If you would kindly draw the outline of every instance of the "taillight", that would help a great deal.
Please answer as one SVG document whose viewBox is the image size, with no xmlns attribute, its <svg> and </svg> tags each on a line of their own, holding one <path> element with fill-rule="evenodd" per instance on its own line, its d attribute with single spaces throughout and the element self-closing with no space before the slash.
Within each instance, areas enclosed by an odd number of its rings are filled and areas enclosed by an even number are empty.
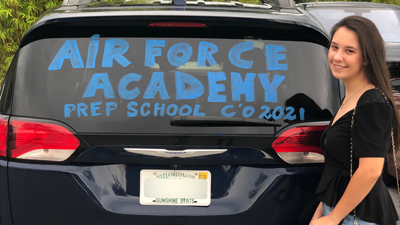
<svg viewBox="0 0 400 225">
<path fill-rule="evenodd" d="M 7 131 L 8 119 L 0 119 L 0 156 L 2 156 L 6 157 L 7 147 Z"/>
<path fill-rule="evenodd" d="M 18 120 L 11 119 L 10 143 L 9 146 L 11 154 L 11 158 L 35 160 L 54 161 L 63 161 L 73 154 L 73 153 L 80 144 L 79 140 L 66 128 L 60 125 L 49 123 L 32 121 Z"/>
<path fill-rule="evenodd" d="M 308 126 L 296 127 L 288 130 L 284 132 L 273 142 L 272 146 L 282 159 L 288 163 L 294 164 L 301 163 L 317 163 L 324 162 L 324 157 L 321 150 L 320 145 L 320 138 L 323 132 L 327 127 L 329 125 L 319 125 L 315 126 Z"/>
<path fill-rule="evenodd" d="M 156 22 L 149 24 L 148 27 L 173 27 L 190 28 L 204 28 L 208 27 L 208 26 L 202 23 L 192 22 Z"/>
</svg>

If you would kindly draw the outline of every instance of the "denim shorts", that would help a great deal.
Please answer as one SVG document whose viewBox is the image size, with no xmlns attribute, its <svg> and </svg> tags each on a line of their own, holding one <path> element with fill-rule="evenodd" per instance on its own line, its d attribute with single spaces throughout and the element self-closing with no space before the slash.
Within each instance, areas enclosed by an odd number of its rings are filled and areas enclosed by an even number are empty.
<svg viewBox="0 0 400 225">
<path fill-rule="evenodd" d="M 347 215 L 344 219 L 342 225 L 354 225 L 354 216 L 352 215 Z M 323 209 L 323 216 L 327 216 L 328 215 L 332 212 L 333 208 L 328 206 L 324 203 L 322 203 Z M 364 221 L 357 217 L 357 221 L 359 225 L 377 225 L 379 224 Z"/>
</svg>

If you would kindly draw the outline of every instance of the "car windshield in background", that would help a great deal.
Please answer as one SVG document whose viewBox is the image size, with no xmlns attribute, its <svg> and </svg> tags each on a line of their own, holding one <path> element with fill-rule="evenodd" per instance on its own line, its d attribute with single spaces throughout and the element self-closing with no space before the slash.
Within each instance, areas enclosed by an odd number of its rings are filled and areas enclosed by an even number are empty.
<svg viewBox="0 0 400 225">
<path fill-rule="evenodd" d="M 356 15 L 365 17 L 369 19 L 374 22 L 381 34 L 385 42 L 400 42 L 400 11 L 396 11 L 391 9 L 383 9 L 361 8 L 347 8 L 334 8 L 324 9 L 320 8 L 316 9 L 310 9 L 310 13 L 318 19 L 324 27 L 326 31 L 330 33 L 333 26 L 342 19 L 348 16 Z"/>
<path fill-rule="evenodd" d="M 392 91 L 398 93 L 400 93 L 400 81 L 399 79 L 395 79 L 391 81 L 392 85 Z"/>
<path fill-rule="evenodd" d="M 147 38 L 104 38 L 94 34 L 92 38 L 58 39 L 47 39 L 34 42 L 23 47 L 20 51 L 18 75 L 16 85 L 20 91 L 15 93 L 14 115 L 53 119 L 65 122 L 79 132 L 102 132 L 119 133 L 132 132 L 132 128 L 139 133 L 266 133 L 274 127 L 265 127 L 204 128 L 171 126 L 171 118 L 177 116 L 187 116 L 220 118 L 225 121 L 229 118 L 251 119 L 279 124 L 306 121 L 330 120 L 332 111 L 336 106 L 329 99 L 331 93 L 336 90 L 329 72 L 326 60 L 327 49 L 321 45 L 305 42 L 245 39 Z"/>
</svg>

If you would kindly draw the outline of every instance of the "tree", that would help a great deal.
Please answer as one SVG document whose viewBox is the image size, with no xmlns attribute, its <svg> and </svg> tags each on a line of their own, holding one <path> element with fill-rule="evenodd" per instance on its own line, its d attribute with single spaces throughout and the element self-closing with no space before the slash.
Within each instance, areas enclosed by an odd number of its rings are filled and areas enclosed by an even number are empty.
<svg viewBox="0 0 400 225">
<path fill-rule="evenodd" d="M 400 6 L 400 0 L 372 0 L 372 2 L 377 3 L 391 4 Z"/>
<path fill-rule="evenodd" d="M 2 82 L 15 53 L 17 51 L 19 43 L 23 36 L 37 19 L 41 15 L 47 10 L 61 5 L 62 0 L 0 0 L 0 83 Z"/>
</svg>

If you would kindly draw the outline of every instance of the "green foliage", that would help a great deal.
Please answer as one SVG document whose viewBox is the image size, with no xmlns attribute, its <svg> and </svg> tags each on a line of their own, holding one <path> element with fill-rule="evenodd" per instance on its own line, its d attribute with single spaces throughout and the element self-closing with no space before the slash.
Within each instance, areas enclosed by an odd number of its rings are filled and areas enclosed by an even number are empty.
<svg viewBox="0 0 400 225">
<path fill-rule="evenodd" d="M 49 9 L 60 6 L 63 0 L 0 0 L 0 82 L 2 82 L 14 55 L 18 48 L 18 45 L 23 36 L 42 13 Z"/>
<path fill-rule="evenodd" d="M 240 0 L 238 1 L 242 3 L 255 4 L 259 4 L 260 2 L 260 0 Z"/>
<path fill-rule="evenodd" d="M 400 6 L 400 0 L 372 0 L 372 2 L 377 3 L 391 4 Z"/>
</svg>

